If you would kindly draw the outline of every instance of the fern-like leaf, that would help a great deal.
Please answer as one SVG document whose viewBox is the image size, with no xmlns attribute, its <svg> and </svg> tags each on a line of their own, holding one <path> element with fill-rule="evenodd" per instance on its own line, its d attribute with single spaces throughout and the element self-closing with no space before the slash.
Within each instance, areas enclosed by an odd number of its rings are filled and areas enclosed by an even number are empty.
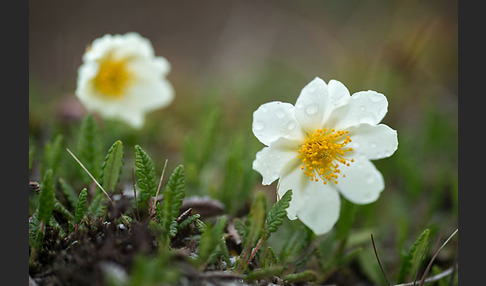
<svg viewBox="0 0 486 286">
<path fill-rule="evenodd" d="M 86 212 L 87 193 L 87 189 L 85 188 L 83 188 L 79 195 L 78 202 L 75 209 L 75 220 L 76 224 L 80 224 Z"/>
<path fill-rule="evenodd" d="M 52 169 L 48 169 L 44 174 L 42 180 L 40 193 L 38 203 L 39 203 L 38 208 L 38 217 L 41 222 L 48 223 L 53 211 L 55 202 L 55 192 L 54 175 Z"/>
<path fill-rule="evenodd" d="M 161 223 L 163 231 L 171 237 L 174 237 L 177 233 L 177 222 L 176 220 L 179 215 L 179 210 L 182 204 L 182 201 L 185 195 L 185 184 L 184 169 L 183 165 L 179 165 L 173 172 L 168 181 L 164 195 L 164 199 L 162 203 L 161 211 L 162 211 Z"/>
<path fill-rule="evenodd" d="M 61 203 L 58 199 L 54 198 L 54 210 L 62 214 L 68 218 L 69 219 L 74 219 L 74 215 Z"/>
<path fill-rule="evenodd" d="M 207 225 L 205 232 L 201 236 L 198 251 L 198 256 L 197 263 L 203 270 L 205 266 L 210 260 L 210 259 L 215 257 L 211 257 L 214 251 L 216 251 L 219 245 L 226 247 L 225 243 L 221 243 L 222 236 L 225 228 L 226 227 L 227 217 L 223 216 L 213 226 Z M 221 252 L 225 250 L 220 249 Z M 223 255 L 225 253 L 220 253 Z"/>
<path fill-rule="evenodd" d="M 106 196 L 102 193 L 98 193 L 93 199 L 90 204 L 88 208 L 88 213 L 90 213 L 94 218 L 98 218 L 104 215 L 106 207 L 105 202 L 107 201 Z M 78 199 L 78 203 L 79 205 L 79 201 Z"/>
<path fill-rule="evenodd" d="M 90 114 L 82 122 L 78 133 L 77 152 L 78 158 L 89 171 L 95 178 L 99 178 L 100 169 L 101 165 L 102 154 L 101 139 L 98 127 L 94 119 Z M 88 183 L 91 182 L 91 178 L 83 171 L 82 174 L 84 181 Z"/>
<path fill-rule="evenodd" d="M 118 139 L 109 149 L 101 168 L 100 183 L 106 191 L 114 191 L 117 184 L 119 180 L 123 165 L 123 161 L 124 155 L 122 142 Z"/>
<path fill-rule="evenodd" d="M 58 134 L 54 139 L 52 142 L 48 142 L 45 147 L 44 150 L 44 161 L 46 165 L 46 167 L 51 169 L 54 171 L 56 170 L 59 164 L 61 156 L 61 154 L 63 150 L 63 138 L 62 134 Z"/>
<path fill-rule="evenodd" d="M 60 189 L 66 197 L 70 204 L 73 208 L 75 207 L 78 201 L 78 196 L 75 191 L 73 187 L 66 182 L 63 178 L 59 178 Z"/>
<path fill-rule="evenodd" d="M 399 271 L 397 280 L 400 282 L 411 279 L 412 271 L 417 269 L 424 255 L 423 255 L 426 250 L 428 244 L 430 231 L 429 229 L 425 229 L 420 235 L 414 243 L 407 254 L 402 254 L 402 263 Z"/>
<path fill-rule="evenodd" d="M 190 216 L 183 221 L 178 224 L 178 230 L 183 229 L 195 221 L 200 218 L 200 214 L 195 214 Z"/>
<path fill-rule="evenodd" d="M 265 221 L 266 198 L 264 192 L 258 192 L 255 197 L 252 203 L 248 217 L 246 221 L 246 232 L 243 240 L 243 244 L 247 250 L 248 250 L 255 246 L 256 242 L 260 238 L 262 234 Z"/>
<path fill-rule="evenodd" d="M 288 190 L 282 197 L 281 199 L 274 204 L 267 215 L 265 223 L 266 229 L 264 238 L 267 239 L 270 237 L 271 233 L 275 232 L 278 228 L 283 222 L 283 219 L 286 215 L 286 209 L 289 207 L 292 195 L 292 190 Z"/>
<path fill-rule="evenodd" d="M 136 169 L 135 173 L 137 177 L 137 185 L 140 192 L 139 199 L 139 204 L 145 207 L 150 198 L 156 195 L 157 187 L 157 183 L 156 179 L 154 166 L 152 160 L 148 154 L 137 144 L 135 147 L 135 163 Z"/>
</svg>

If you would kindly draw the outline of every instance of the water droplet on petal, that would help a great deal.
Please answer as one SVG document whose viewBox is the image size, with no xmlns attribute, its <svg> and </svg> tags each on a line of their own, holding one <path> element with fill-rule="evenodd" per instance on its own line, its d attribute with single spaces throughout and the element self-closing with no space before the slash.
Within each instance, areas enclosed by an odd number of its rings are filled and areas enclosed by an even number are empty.
<svg viewBox="0 0 486 286">
<path fill-rule="evenodd" d="M 282 119 L 284 118 L 286 114 L 284 110 L 283 109 L 279 107 L 280 108 L 276 108 L 274 112 L 275 112 L 275 114 L 278 118 Z"/>
<path fill-rule="evenodd" d="M 295 129 L 296 125 L 295 122 L 292 122 L 292 121 L 288 123 L 287 128 L 290 132 L 292 130 Z"/>
<path fill-rule="evenodd" d="M 305 113 L 308 115 L 313 115 L 317 113 L 319 108 L 317 107 L 319 106 L 314 105 L 310 105 L 305 108 Z"/>
<path fill-rule="evenodd" d="M 258 121 L 254 123 L 254 127 L 253 125 L 255 131 L 260 131 L 264 129 L 265 127 L 264 123 Z"/>
<path fill-rule="evenodd" d="M 369 172 L 366 176 L 366 180 L 364 181 L 368 184 L 370 184 L 374 183 L 375 179 L 374 175 L 370 173 Z"/>
</svg>

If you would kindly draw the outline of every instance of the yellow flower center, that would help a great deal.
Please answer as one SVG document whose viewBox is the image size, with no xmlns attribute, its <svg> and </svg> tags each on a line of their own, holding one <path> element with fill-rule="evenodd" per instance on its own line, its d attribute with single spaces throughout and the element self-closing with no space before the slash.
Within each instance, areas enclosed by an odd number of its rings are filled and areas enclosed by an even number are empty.
<svg viewBox="0 0 486 286">
<path fill-rule="evenodd" d="M 346 152 L 353 151 L 353 148 L 345 148 L 351 141 L 347 130 L 343 131 L 333 129 L 329 130 L 325 129 L 319 129 L 308 138 L 298 151 L 299 155 L 298 158 L 302 160 L 302 164 L 301 168 L 310 179 L 317 182 L 320 177 L 325 185 L 329 181 L 337 184 L 338 174 L 340 174 L 339 163 L 349 166 L 350 162 L 354 162 L 354 159 L 345 157 Z M 341 177 L 346 177 L 343 173 Z"/>
<path fill-rule="evenodd" d="M 94 85 L 99 92 L 109 97 L 113 97 L 117 98 L 121 97 L 129 82 L 131 78 L 131 74 L 127 67 L 127 63 L 123 60 L 115 60 L 109 59 L 101 62 L 99 68 L 98 73 L 94 79 Z"/>
</svg>

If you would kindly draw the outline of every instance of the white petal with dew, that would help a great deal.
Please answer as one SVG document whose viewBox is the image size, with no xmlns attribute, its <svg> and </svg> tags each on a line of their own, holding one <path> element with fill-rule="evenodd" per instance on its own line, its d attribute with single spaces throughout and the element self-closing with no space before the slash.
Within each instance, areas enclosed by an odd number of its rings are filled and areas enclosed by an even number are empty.
<svg viewBox="0 0 486 286">
<path fill-rule="evenodd" d="M 256 153 L 256 158 L 253 162 L 253 169 L 259 172 L 262 176 L 262 185 L 269 185 L 281 176 L 282 171 L 290 162 L 294 160 L 298 160 L 297 155 L 296 149 L 297 151 L 296 143 L 283 138 L 281 138 L 276 141 L 272 143 L 269 147 L 265 147 L 260 151 Z"/>
<path fill-rule="evenodd" d="M 303 138 L 303 134 L 294 116 L 294 106 L 290 104 L 277 101 L 263 104 L 253 113 L 252 131 L 259 141 L 268 146 L 273 142 L 280 138 L 293 139 L 299 139 Z"/>
<path fill-rule="evenodd" d="M 342 195 L 350 201 L 356 204 L 367 204 L 376 201 L 384 188 L 384 180 L 382 175 L 376 168 L 367 158 L 362 156 L 354 158 L 355 161 L 350 164 L 350 166 L 341 166 L 341 173 L 345 175 L 345 177 L 340 176 L 337 185 Z"/>
<path fill-rule="evenodd" d="M 398 149 L 398 142 L 397 131 L 384 124 L 372 125 L 364 123 L 354 127 L 348 127 L 349 135 L 352 140 L 353 141 L 346 146 L 353 148 L 355 153 L 359 153 L 367 158 L 372 160 L 385 158 L 390 156 Z"/>
<path fill-rule="evenodd" d="M 328 83 L 329 97 L 330 103 L 330 108 L 334 109 L 335 108 L 343 105 L 347 103 L 349 100 L 351 96 L 348 90 L 344 85 L 344 84 L 339 81 L 335 80 L 330 80 Z"/>
<path fill-rule="evenodd" d="M 305 192 L 309 195 L 305 202 L 305 206 L 297 212 L 297 217 L 317 235 L 321 235 L 330 231 L 337 221 L 340 213 L 340 201 L 339 192 L 335 189 L 333 184 L 323 185 L 322 181 L 317 182 L 309 182 L 306 186 Z"/>
<path fill-rule="evenodd" d="M 303 88 L 295 104 L 295 117 L 300 124 L 303 130 L 308 133 L 312 133 L 321 127 L 329 107 L 329 97 L 327 84 L 320 78 L 317 77 Z"/>
<path fill-rule="evenodd" d="M 347 104 L 341 106 L 333 110 L 327 122 L 326 123 L 329 128 L 334 128 L 338 130 L 346 129 L 348 127 L 357 125 L 363 123 L 367 123 L 373 125 L 375 125 L 379 123 L 387 113 L 388 103 L 386 98 L 383 94 L 372 91 L 364 91 L 353 94 Z"/>
<path fill-rule="evenodd" d="M 290 162 L 293 164 L 287 164 L 286 168 L 284 168 L 280 177 L 277 191 L 280 198 L 290 189 L 292 190 L 292 198 L 289 206 L 286 211 L 289 219 L 293 220 L 297 218 L 297 212 L 303 207 L 308 195 L 305 191 L 306 185 L 311 181 L 308 177 L 304 175 L 303 171 L 300 168 L 300 161 Z"/>
</svg>

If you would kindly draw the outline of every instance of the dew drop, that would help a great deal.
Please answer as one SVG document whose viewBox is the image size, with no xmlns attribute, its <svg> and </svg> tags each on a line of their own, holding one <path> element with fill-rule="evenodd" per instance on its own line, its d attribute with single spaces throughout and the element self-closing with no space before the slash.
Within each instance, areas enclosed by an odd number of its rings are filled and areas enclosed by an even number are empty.
<svg viewBox="0 0 486 286">
<path fill-rule="evenodd" d="M 280 108 L 275 109 L 275 111 L 274 111 L 276 116 L 281 119 L 283 119 L 284 118 L 286 114 L 284 110 L 283 109 L 279 107 Z"/>
<path fill-rule="evenodd" d="M 315 115 L 318 111 L 318 106 L 314 105 L 310 105 L 305 108 L 305 113 L 308 115 Z"/>
<path fill-rule="evenodd" d="M 265 127 L 265 126 L 262 122 L 256 121 L 258 122 L 255 122 L 253 127 L 255 131 L 260 131 L 264 129 Z"/>
<path fill-rule="evenodd" d="M 368 174 L 367 173 L 365 182 L 368 184 L 370 184 L 374 183 L 375 179 L 374 175 L 372 174 Z"/>
<path fill-rule="evenodd" d="M 296 125 L 295 123 L 291 121 L 291 122 L 288 123 L 287 128 L 290 132 L 292 130 L 295 129 Z"/>
</svg>

